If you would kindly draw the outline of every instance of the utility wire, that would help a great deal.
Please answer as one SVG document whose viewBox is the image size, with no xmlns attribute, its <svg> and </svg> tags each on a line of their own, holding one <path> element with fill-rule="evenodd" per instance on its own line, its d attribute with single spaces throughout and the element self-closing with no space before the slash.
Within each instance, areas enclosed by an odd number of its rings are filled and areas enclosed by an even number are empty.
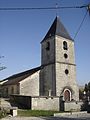
<svg viewBox="0 0 90 120">
<path fill-rule="evenodd" d="M 24 7 L 22 8 L 18 7 L 20 8 L 0 8 L 0 11 L 4 11 L 17 10 L 51 10 L 64 9 L 69 9 L 80 8 L 78 9 L 83 8 L 88 8 L 88 9 L 79 27 L 77 30 L 77 32 L 75 34 L 74 39 L 75 39 L 77 35 L 80 30 L 80 28 L 81 28 L 84 21 L 89 10 L 89 14 L 90 12 L 90 4 L 86 4 L 88 5 L 76 6 L 60 6 L 60 7 L 56 5 L 56 7 L 38 7 L 34 8 L 36 7 L 29 8 L 31 7 L 25 8 Z"/>
<path fill-rule="evenodd" d="M 88 5 L 84 5 L 82 6 L 67 6 L 57 7 L 59 6 L 55 7 L 38 7 L 34 8 L 36 7 L 29 8 L 31 7 L 26 8 L 28 7 L 24 8 L 25 7 L 21 8 L 20 7 L 18 8 L 0 8 L 1 11 L 8 10 L 49 10 L 62 9 L 68 9 L 79 8 L 83 8 L 88 7 Z"/>
<path fill-rule="evenodd" d="M 84 17 L 81 22 L 75 34 L 74 39 L 75 39 L 81 28 L 87 15 L 88 11 L 89 10 L 87 10 L 84 16 Z"/>
</svg>

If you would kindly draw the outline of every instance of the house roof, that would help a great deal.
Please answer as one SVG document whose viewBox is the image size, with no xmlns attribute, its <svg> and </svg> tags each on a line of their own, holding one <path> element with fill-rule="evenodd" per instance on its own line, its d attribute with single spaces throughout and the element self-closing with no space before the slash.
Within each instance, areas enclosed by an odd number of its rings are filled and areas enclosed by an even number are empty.
<svg viewBox="0 0 90 120">
<path fill-rule="evenodd" d="M 8 80 L 0 80 L 0 85 L 1 85 L 7 81 Z"/>
<path fill-rule="evenodd" d="M 50 37 L 57 35 L 68 39 L 73 41 L 73 40 L 70 36 L 68 32 L 64 26 L 61 22 L 59 18 L 59 17 L 56 16 L 56 17 L 48 32 L 47 33 L 42 42 Z"/>
<path fill-rule="evenodd" d="M 34 68 L 30 70 L 29 70 L 16 74 L 13 75 L 3 80 L 9 80 L 7 81 L 4 83 L 3 82 L 3 86 L 10 85 L 18 84 L 18 83 L 26 78 L 31 75 L 40 70 L 41 67 L 36 67 L 38 68 Z"/>
</svg>

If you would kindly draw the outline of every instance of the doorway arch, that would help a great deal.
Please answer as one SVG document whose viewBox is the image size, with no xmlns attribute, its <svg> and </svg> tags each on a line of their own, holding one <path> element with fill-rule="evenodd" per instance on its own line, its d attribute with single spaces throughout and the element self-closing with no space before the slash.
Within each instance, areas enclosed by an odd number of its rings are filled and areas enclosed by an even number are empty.
<svg viewBox="0 0 90 120">
<path fill-rule="evenodd" d="M 64 100 L 67 101 L 71 101 L 71 91 L 69 89 L 65 89 L 64 92 Z"/>
</svg>

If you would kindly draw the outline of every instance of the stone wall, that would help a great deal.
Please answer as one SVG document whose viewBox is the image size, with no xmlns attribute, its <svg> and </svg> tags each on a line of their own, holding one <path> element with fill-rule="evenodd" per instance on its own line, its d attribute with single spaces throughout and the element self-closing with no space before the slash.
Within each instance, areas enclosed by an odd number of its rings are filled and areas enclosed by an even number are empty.
<svg viewBox="0 0 90 120">
<path fill-rule="evenodd" d="M 80 111 L 81 109 L 81 105 L 84 103 L 80 102 L 77 102 L 74 101 L 70 102 L 65 102 L 64 105 L 65 111 Z"/>
<path fill-rule="evenodd" d="M 72 94 L 71 99 L 77 100 L 78 102 L 79 98 L 79 94 L 78 87 L 76 81 L 76 77 L 75 73 L 76 69 L 75 71 L 75 66 L 70 65 L 66 64 L 68 65 L 64 64 L 56 63 L 56 90 L 57 96 L 59 96 L 63 95 L 64 89 L 69 89 L 70 90 Z M 69 69 L 69 73 L 67 76 L 65 73 L 65 69 Z"/>
<path fill-rule="evenodd" d="M 51 96 L 30 96 L 16 95 L 11 95 L 10 97 L 12 102 L 13 102 L 20 108 L 24 108 L 34 110 L 47 110 L 62 111 L 80 111 L 81 107 L 81 105 L 84 103 L 80 102 L 73 101 L 69 102 L 65 102 L 61 100 L 59 96 L 53 96 L 55 97 Z"/>
<path fill-rule="evenodd" d="M 75 59 L 74 46 L 74 42 L 70 40 L 57 36 L 56 37 L 55 45 L 56 51 L 56 95 L 59 96 L 63 96 L 64 92 L 63 94 L 65 88 L 70 90 L 71 92 L 71 98 L 69 99 L 73 99 L 78 101 L 79 99 L 79 95 L 78 86 L 76 80 L 76 70 Z M 69 49 L 65 50 L 63 48 L 63 42 L 66 41 L 67 43 L 67 48 Z M 68 70 L 68 74 L 65 74 L 65 70 L 67 69 Z M 67 54 L 68 56 L 66 59 L 64 56 L 64 54 Z"/>
<path fill-rule="evenodd" d="M 20 95 L 34 96 L 39 96 L 39 73 L 40 71 L 37 72 L 27 78 L 20 82 Z"/>
<path fill-rule="evenodd" d="M 56 58 L 56 62 L 60 62 L 69 63 L 75 64 L 75 57 L 74 46 L 74 42 L 71 40 L 58 36 L 56 36 L 55 40 L 56 38 L 55 43 L 55 52 L 56 50 L 55 55 L 56 53 L 55 58 L 56 56 L 55 60 Z M 63 47 L 63 42 L 66 41 L 67 43 L 67 50 L 64 50 Z M 64 54 L 65 52 L 68 56 L 67 59 L 64 58 Z"/>
<path fill-rule="evenodd" d="M 59 97 L 49 97 L 45 96 L 47 97 L 32 97 L 32 110 L 52 110 L 59 111 L 60 107 L 59 109 Z"/>
<path fill-rule="evenodd" d="M 55 37 L 52 37 L 42 42 L 41 43 L 41 65 L 45 65 L 53 63 L 55 60 Z M 49 41 L 49 48 L 47 51 L 47 44 Z"/>
<path fill-rule="evenodd" d="M 8 97 L 12 94 L 19 94 L 19 85 L 15 84 L 16 85 L 12 85 L 2 86 L 2 97 Z"/>
<path fill-rule="evenodd" d="M 48 39 L 43 42 L 42 43 L 42 64 L 43 66 L 40 73 L 40 95 L 48 95 L 48 91 L 51 90 L 53 94 L 51 95 L 56 96 L 64 96 L 64 92 L 65 88 L 69 90 L 70 90 L 71 94 L 70 99 L 71 100 L 73 99 L 78 101 L 79 99 L 79 91 L 78 86 L 76 80 L 76 71 L 75 58 L 74 45 L 74 41 L 61 37 L 56 35 L 55 37 L 56 38 L 52 37 Z M 67 44 L 67 49 L 66 51 L 63 47 L 63 44 L 64 40 Z M 46 47 L 48 41 L 50 44 L 50 49 L 48 50 L 46 50 Z M 68 75 L 65 74 L 65 70 L 67 69 L 69 71 Z M 64 54 L 67 54 L 68 57 L 66 58 L 65 59 Z"/>
<path fill-rule="evenodd" d="M 27 96 L 19 95 L 11 95 L 10 97 L 10 101 L 14 104 L 16 104 L 18 108 L 27 109 L 31 109 L 31 96 Z"/>
<path fill-rule="evenodd" d="M 34 97 L 29 96 L 17 95 L 12 95 L 11 94 L 10 99 L 13 103 L 18 104 L 16 105 L 20 108 L 24 108 L 34 110 L 50 110 L 59 111 L 60 110 L 59 101 L 60 100 L 59 97 L 53 97 L 41 96 L 43 97 L 39 96 L 32 96 Z"/>
<path fill-rule="evenodd" d="M 50 64 L 50 65 L 45 66 L 41 69 L 40 74 L 40 95 L 43 96 L 48 96 L 49 94 L 49 90 L 51 90 L 51 95 L 54 96 L 55 96 L 55 86 L 56 88 L 55 84 L 56 86 L 55 82 L 56 84 L 55 79 L 55 65 L 54 64 Z"/>
<path fill-rule="evenodd" d="M 48 38 L 49 39 L 43 41 L 42 43 L 41 41 L 41 62 L 42 68 L 40 72 L 40 95 L 45 96 L 47 96 L 49 92 L 50 89 L 51 91 L 51 93 L 54 97 L 56 94 L 56 85 L 55 78 L 56 80 L 55 75 L 55 63 L 54 65 L 55 61 L 55 37 L 52 37 Z M 49 42 L 49 49 L 47 49 L 47 46 Z"/>
</svg>

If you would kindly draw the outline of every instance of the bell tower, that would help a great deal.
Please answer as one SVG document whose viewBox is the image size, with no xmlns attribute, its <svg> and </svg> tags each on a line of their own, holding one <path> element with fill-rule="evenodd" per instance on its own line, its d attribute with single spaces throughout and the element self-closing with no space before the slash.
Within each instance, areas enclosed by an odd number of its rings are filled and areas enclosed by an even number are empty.
<svg viewBox="0 0 90 120">
<path fill-rule="evenodd" d="M 46 96 L 50 95 L 55 96 L 63 96 L 64 100 L 67 101 L 75 100 L 79 100 L 79 96 L 78 87 L 76 81 L 76 68 L 75 59 L 74 44 L 74 40 L 71 38 L 66 29 L 61 22 L 59 18 L 60 17 L 56 17 L 54 21 L 49 30 L 44 38 L 41 43 L 41 64 L 40 81 L 40 95 Z"/>
</svg>

